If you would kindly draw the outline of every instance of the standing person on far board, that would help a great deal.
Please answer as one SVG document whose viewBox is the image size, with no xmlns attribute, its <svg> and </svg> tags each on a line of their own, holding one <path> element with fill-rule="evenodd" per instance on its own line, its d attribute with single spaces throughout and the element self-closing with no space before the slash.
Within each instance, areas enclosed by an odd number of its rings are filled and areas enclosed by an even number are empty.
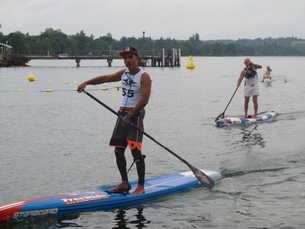
<svg viewBox="0 0 305 229">
<path fill-rule="evenodd" d="M 261 65 L 252 63 L 250 59 L 248 58 L 247 58 L 243 60 L 246 67 L 241 71 L 240 76 L 237 82 L 237 87 L 239 87 L 244 77 L 245 77 L 245 81 L 244 96 L 245 97 L 244 104 L 244 117 L 247 118 L 256 118 L 258 109 L 258 103 L 257 101 L 259 93 L 258 80 L 258 75 L 256 69 L 259 69 L 263 67 Z M 252 116 L 248 115 L 248 106 L 250 98 L 251 97 L 252 97 L 254 108 L 254 115 Z"/>
<path fill-rule="evenodd" d="M 116 122 L 109 145 L 115 147 L 115 153 L 117 166 L 121 176 L 122 182 L 109 191 L 112 192 L 128 192 L 131 188 L 128 179 L 126 166 L 125 149 L 129 146 L 136 165 L 138 176 L 138 185 L 132 194 L 141 194 L 145 193 L 144 185 L 145 175 L 145 165 L 144 158 L 141 152 L 142 148 L 143 133 L 134 128 L 130 123 L 144 131 L 143 119 L 145 115 L 145 111 L 144 107 L 148 104 L 151 90 L 151 79 L 148 73 L 138 67 L 139 58 L 137 50 L 133 47 L 126 47 L 123 51 L 118 54 L 123 57 L 126 68 L 123 69 L 115 73 L 96 77 L 84 82 L 78 86 L 77 90 L 79 93 L 83 91 L 87 85 L 91 85 L 102 84 L 108 82 L 114 82 L 121 81 L 122 85 L 122 98 L 119 110 L 118 112 L 119 116 Z"/>
</svg>

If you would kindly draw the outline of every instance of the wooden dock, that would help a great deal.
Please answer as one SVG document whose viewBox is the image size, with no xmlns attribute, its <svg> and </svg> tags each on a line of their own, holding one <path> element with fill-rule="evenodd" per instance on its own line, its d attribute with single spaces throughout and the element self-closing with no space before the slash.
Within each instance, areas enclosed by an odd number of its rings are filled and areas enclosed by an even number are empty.
<svg viewBox="0 0 305 229">
<path fill-rule="evenodd" d="M 158 56 L 154 55 L 153 49 L 150 55 L 139 55 L 140 59 L 139 62 L 139 66 L 154 67 L 180 67 L 181 59 L 181 50 L 179 49 L 171 49 L 171 55 L 165 54 L 165 50 L 161 49 L 159 54 Z M 20 55 L 19 57 L 21 57 L 26 60 L 30 61 L 31 60 L 52 60 L 56 59 L 61 60 L 75 60 L 76 64 L 76 67 L 80 67 L 81 60 L 106 60 L 109 67 L 112 67 L 113 60 L 118 59 L 123 59 L 122 57 L 118 55 L 110 56 L 95 56 L 91 55 L 81 56 L 77 55 L 73 56 L 65 55 L 51 56 L 29 55 Z M 19 58 L 16 55 L 15 58 Z"/>
</svg>

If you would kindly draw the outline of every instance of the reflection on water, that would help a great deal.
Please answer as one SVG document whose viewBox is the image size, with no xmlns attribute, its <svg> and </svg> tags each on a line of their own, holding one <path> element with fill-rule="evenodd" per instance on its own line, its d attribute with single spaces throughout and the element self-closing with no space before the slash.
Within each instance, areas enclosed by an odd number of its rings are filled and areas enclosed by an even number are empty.
<svg viewBox="0 0 305 229">
<path fill-rule="evenodd" d="M 17 229 L 23 228 L 21 229 L 44 228 L 51 228 L 84 227 L 81 222 L 80 214 L 68 214 L 55 217 L 50 217 L 33 219 L 24 221 L 4 224 L 0 224 L 0 229 Z M 137 212 L 133 217 L 130 217 L 130 214 L 128 214 L 128 210 L 118 209 L 116 212 L 113 223 L 115 225 L 112 229 L 120 229 L 137 228 L 141 229 L 146 228 L 151 221 L 146 219 L 143 213 L 143 208 L 136 208 Z"/>
<path fill-rule="evenodd" d="M 143 214 L 143 208 L 137 208 L 138 211 L 136 215 L 135 216 L 136 219 L 128 219 L 128 217 L 126 215 L 126 211 L 121 209 L 117 210 L 117 214 L 115 219 L 116 223 L 116 226 L 111 228 L 116 229 L 124 229 L 131 228 L 127 226 L 132 224 L 132 228 L 146 228 L 150 221 L 145 218 Z"/>
<path fill-rule="evenodd" d="M 264 147 L 266 142 L 260 133 L 255 133 L 257 132 L 252 133 L 253 131 L 257 131 L 258 126 L 256 123 L 252 130 L 249 131 L 245 129 L 242 130 L 242 138 L 239 142 L 238 140 L 237 143 L 241 143 L 245 145 L 246 146 L 250 146 L 257 145 L 263 148 Z"/>
<path fill-rule="evenodd" d="M 24 229 L 43 228 L 57 228 L 74 227 L 78 227 L 80 226 L 75 223 L 69 221 L 74 220 L 79 217 L 79 214 L 65 214 L 67 215 L 56 216 L 41 218 L 25 220 L 20 222 L 16 222 L 10 223 L 0 224 L 0 229 Z"/>
</svg>

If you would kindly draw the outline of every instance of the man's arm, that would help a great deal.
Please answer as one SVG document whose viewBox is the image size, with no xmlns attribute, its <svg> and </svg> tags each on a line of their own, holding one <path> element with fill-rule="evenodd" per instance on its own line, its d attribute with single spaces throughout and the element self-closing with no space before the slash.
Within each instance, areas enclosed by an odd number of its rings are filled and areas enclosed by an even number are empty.
<svg viewBox="0 0 305 229">
<path fill-rule="evenodd" d="M 78 86 L 77 90 L 79 93 L 83 91 L 87 85 L 96 85 L 108 82 L 116 82 L 121 80 L 121 77 L 122 75 L 125 71 L 125 69 L 123 69 L 115 73 L 101 76 L 97 76 L 97 77 L 91 79 L 84 82 Z"/>
<path fill-rule="evenodd" d="M 260 69 L 263 67 L 261 65 L 257 64 L 251 64 L 255 67 L 253 68 Z"/>
<path fill-rule="evenodd" d="M 244 77 L 245 73 L 245 72 L 243 69 L 240 74 L 240 76 L 237 82 L 237 87 L 239 87 Z"/>
</svg>

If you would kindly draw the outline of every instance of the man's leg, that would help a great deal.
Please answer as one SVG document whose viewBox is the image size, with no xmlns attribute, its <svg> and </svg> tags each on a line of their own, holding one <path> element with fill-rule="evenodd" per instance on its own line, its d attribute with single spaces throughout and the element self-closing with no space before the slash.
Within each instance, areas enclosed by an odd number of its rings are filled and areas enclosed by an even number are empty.
<svg viewBox="0 0 305 229">
<path fill-rule="evenodd" d="M 250 97 L 246 97 L 245 95 L 244 106 L 244 112 L 245 116 L 243 117 L 247 118 L 248 114 L 248 106 Z"/>
<path fill-rule="evenodd" d="M 117 190 L 115 191 L 122 189 L 129 189 L 128 191 L 130 190 L 130 186 L 128 180 L 127 172 L 126 167 L 127 164 L 125 156 L 125 148 L 120 148 L 116 147 L 115 149 L 115 153 L 117 166 L 119 170 L 121 176 L 122 182 L 114 188 L 111 190 Z"/>
<path fill-rule="evenodd" d="M 258 95 L 253 95 L 252 100 L 253 98 L 254 110 L 254 117 L 258 116 L 257 115 L 258 108 L 258 104 L 257 99 L 258 101 Z"/>
<path fill-rule="evenodd" d="M 133 157 L 135 162 L 136 162 L 136 166 L 138 175 L 138 185 L 137 187 L 132 194 L 141 194 L 145 192 L 144 186 L 145 178 L 145 163 L 144 158 L 141 152 L 141 151 L 136 148 L 131 150 L 132 152 Z"/>
</svg>

